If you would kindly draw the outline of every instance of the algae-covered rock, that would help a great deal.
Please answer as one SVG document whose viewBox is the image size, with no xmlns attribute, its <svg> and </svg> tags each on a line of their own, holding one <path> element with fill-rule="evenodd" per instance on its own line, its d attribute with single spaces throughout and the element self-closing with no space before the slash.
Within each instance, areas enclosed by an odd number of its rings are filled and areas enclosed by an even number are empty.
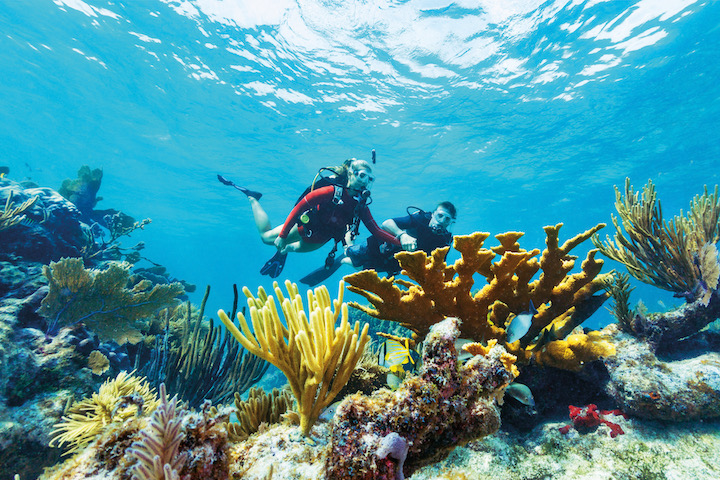
<svg viewBox="0 0 720 480">
<path fill-rule="evenodd" d="M 656 356 L 651 345 L 632 336 L 618 332 L 616 336 L 617 356 L 605 361 L 610 377 L 607 387 L 607 393 L 612 396 L 625 413 L 644 418 L 671 421 L 685 421 L 716 418 L 720 417 L 720 352 L 686 352 L 684 357 L 664 360 Z"/>
</svg>

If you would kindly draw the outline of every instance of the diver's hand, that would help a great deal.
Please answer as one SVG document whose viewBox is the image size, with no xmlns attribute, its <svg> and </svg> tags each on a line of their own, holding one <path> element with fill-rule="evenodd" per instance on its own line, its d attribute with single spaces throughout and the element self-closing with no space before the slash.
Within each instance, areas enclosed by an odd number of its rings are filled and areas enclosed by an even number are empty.
<svg viewBox="0 0 720 480">
<path fill-rule="evenodd" d="M 403 250 L 408 251 L 413 251 L 417 249 L 417 239 L 404 232 L 400 234 L 398 239 L 400 242 Z"/>
<path fill-rule="evenodd" d="M 282 238 L 278 236 L 274 242 L 274 243 L 276 247 L 279 252 L 284 253 L 287 247 L 287 238 Z"/>
</svg>

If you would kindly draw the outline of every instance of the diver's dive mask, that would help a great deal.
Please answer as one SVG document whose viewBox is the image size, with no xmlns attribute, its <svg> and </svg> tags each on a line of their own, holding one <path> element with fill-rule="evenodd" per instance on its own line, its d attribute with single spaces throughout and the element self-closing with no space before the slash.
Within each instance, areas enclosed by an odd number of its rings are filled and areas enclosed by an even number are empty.
<svg viewBox="0 0 720 480">
<path fill-rule="evenodd" d="M 359 169 L 357 170 L 352 170 L 352 175 L 357 181 L 358 185 L 351 187 L 359 190 L 366 189 L 370 189 L 371 186 L 375 179 L 375 176 L 366 169 Z M 362 188 L 356 188 L 360 186 Z"/>
<path fill-rule="evenodd" d="M 442 208 L 438 208 L 433 212 L 428 227 L 436 234 L 442 234 L 446 232 L 450 232 L 450 228 L 455 221 L 455 219 L 449 212 Z"/>
</svg>

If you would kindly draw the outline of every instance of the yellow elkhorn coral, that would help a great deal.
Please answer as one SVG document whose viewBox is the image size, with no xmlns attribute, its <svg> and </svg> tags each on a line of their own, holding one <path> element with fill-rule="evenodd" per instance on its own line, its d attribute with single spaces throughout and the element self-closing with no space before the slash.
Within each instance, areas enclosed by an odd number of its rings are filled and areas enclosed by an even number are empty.
<svg viewBox="0 0 720 480">
<path fill-rule="evenodd" d="M 358 321 L 352 329 L 348 322 L 348 306 L 342 302 L 344 283 L 340 281 L 338 299 L 331 301 L 327 288 L 323 286 L 307 291 L 309 321 L 296 285 L 286 280 L 285 284 L 289 297 L 285 299 L 276 281 L 273 287 L 283 313 L 285 325 L 280 319 L 275 298 L 267 295 L 261 286 L 255 298 L 246 286 L 243 290 L 248 300 L 253 331 L 242 313 L 237 313 L 240 329 L 231 321 L 223 310 L 218 311 L 219 318 L 230 332 L 245 349 L 279 368 L 286 376 L 297 402 L 302 434 L 307 435 L 323 409 L 328 406 L 347 382 L 363 352 L 369 339 L 367 334 L 369 325 L 365 324 L 361 333 Z M 342 317 L 340 325 L 336 327 L 336 322 L 341 313 Z"/>
</svg>

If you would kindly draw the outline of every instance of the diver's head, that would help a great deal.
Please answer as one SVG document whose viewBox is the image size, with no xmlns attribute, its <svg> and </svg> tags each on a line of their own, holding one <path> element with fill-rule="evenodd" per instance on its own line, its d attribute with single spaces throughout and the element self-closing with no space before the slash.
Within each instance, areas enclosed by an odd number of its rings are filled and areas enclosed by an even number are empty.
<svg viewBox="0 0 720 480">
<path fill-rule="evenodd" d="M 434 231 L 439 233 L 450 230 L 451 225 L 455 222 L 457 213 L 455 206 L 450 201 L 444 201 L 439 203 L 433 212 L 428 226 Z"/>
<path fill-rule="evenodd" d="M 370 189 L 375 178 L 372 172 L 372 168 L 368 162 L 364 160 L 353 159 L 349 164 L 347 185 L 349 189 L 359 192 Z"/>
</svg>

